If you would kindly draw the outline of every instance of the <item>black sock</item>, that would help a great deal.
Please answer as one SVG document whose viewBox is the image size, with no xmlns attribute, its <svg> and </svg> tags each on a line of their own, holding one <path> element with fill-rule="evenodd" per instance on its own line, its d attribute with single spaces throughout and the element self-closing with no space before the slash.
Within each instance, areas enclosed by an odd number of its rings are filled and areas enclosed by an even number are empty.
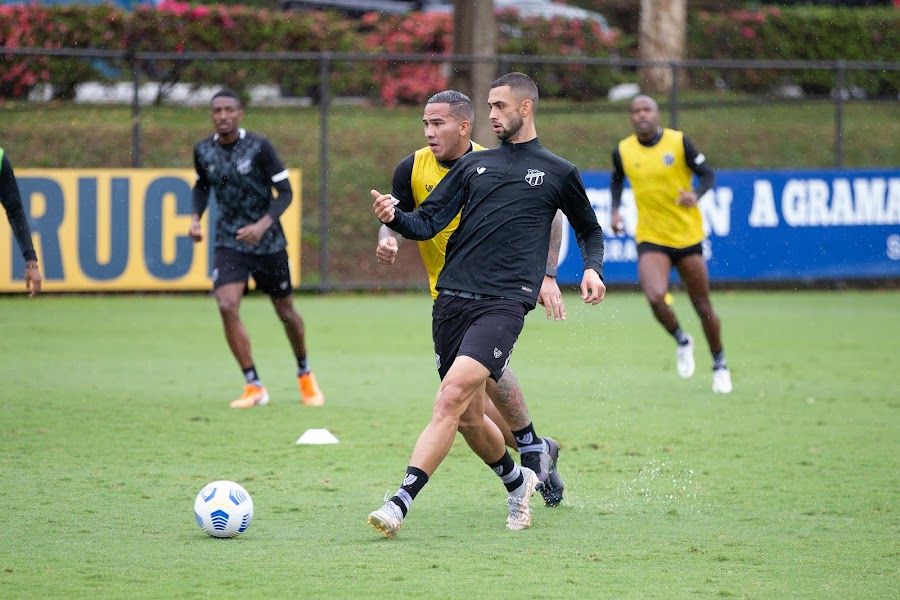
<svg viewBox="0 0 900 600">
<path fill-rule="evenodd" d="M 724 348 L 718 352 L 712 353 L 713 361 L 713 370 L 724 368 L 728 368 L 725 359 Z"/>
<path fill-rule="evenodd" d="M 412 466 L 408 466 L 404 479 L 403 484 L 396 494 L 388 499 L 400 508 L 403 515 L 405 517 L 413 500 L 428 481 L 429 477 L 424 471 Z"/>
<path fill-rule="evenodd" d="M 512 492 L 521 486 L 524 482 L 524 477 L 520 468 L 513 460 L 507 450 L 498 462 L 492 464 L 488 463 L 488 465 L 502 480 L 508 492 Z"/>
<path fill-rule="evenodd" d="M 254 385 L 261 387 L 262 385 L 255 367 L 255 365 L 252 365 L 246 369 L 242 369 L 243 371 L 246 383 Z"/>
<path fill-rule="evenodd" d="M 296 356 L 298 368 L 297 373 L 298 377 L 306 374 L 310 372 L 308 361 L 306 356 Z"/>
<path fill-rule="evenodd" d="M 675 329 L 669 332 L 675 339 L 678 345 L 685 345 L 689 343 L 689 339 L 678 324 Z"/>
<path fill-rule="evenodd" d="M 517 448 L 520 454 L 528 452 L 540 452 L 544 451 L 542 438 L 538 437 L 536 433 L 532 422 L 528 424 L 525 428 L 518 430 L 512 432 L 517 444 Z"/>
</svg>

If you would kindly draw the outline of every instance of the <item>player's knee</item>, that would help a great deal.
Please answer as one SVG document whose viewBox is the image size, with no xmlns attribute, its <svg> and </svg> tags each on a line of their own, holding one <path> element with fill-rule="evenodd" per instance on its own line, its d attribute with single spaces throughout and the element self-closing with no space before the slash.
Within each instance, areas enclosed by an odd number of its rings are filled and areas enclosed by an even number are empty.
<svg viewBox="0 0 900 600">
<path fill-rule="evenodd" d="M 217 299 L 219 312 L 223 317 L 230 318 L 237 318 L 239 311 L 240 301 L 230 298 L 223 298 L 221 297 Z"/>
<path fill-rule="evenodd" d="M 276 312 L 280 320 L 285 323 L 302 323 L 301 317 L 294 309 L 292 305 L 284 306 L 276 304 Z"/>
<path fill-rule="evenodd" d="M 482 426 L 484 422 L 483 416 L 479 416 L 464 414 L 460 419 L 457 429 L 464 437 L 468 437 L 477 433 Z"/>
<path fill-rule="evenodd" d="M 650 305 L 655 308 L 662 307 L 666 305 L 665 301 L 666 291 L 668 290 L 647 290 L 646 293 L 646 297 Z"/>
<path fill-rule="evenodd" d="M 445 381 L 438 393 L 435 403 L 434 410 L 435 416 L 452 416 L 455 418 L 463 412 L 467 403 L 467 398 L 466 389 L 460 384 Z"/>
</svg>

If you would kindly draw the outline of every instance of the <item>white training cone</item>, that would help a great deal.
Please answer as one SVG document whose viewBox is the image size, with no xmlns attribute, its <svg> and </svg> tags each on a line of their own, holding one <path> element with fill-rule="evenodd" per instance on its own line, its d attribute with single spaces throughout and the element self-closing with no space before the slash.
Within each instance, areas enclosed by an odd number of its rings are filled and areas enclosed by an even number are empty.
<svg viewBox="0 0 900 600">
<path fill-rule="evenodd" d="M 334 444 L 338 443 L 338 439 L 330 432 L 326 429 L 309 429 L 301 435 L 295 444 Z"/>
</svg>

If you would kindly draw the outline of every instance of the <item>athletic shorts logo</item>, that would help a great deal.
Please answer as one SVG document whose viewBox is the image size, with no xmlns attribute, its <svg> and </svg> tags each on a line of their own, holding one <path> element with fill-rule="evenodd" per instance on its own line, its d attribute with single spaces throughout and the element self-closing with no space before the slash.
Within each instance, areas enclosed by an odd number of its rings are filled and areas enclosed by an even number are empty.
<svg viewBox="0 0 900 600">
<path fill-rule="evenodd" d="M 482 167 L 484 166 L 476 168 L 476 172 L 479 174 L 483 174 L 486 170 L 486 167 Z"/>
<path fill-rule="evenodd" d="M 526 182 L 533 187 L 538 186 L 542 184 L 545 173 L 541 171 L 532 169 L 528 169 L 527 173 L 525 177 Z"/>
<path fill-rule="evenodd" d="M 250 173 L 251 169 L 251 162 L 249 158 L 248 159 L 244 159 L 238 162 L 236 166 L 237 171 L 242 175 L 246 175 Z"/>
<path fill-rule="evenodd" d="M 417 480 L 418 479 L 416 475 L 412 474 L 406 474 L 403 481 L 403 486 L 409 486 L 414 484 Z"/>
<path fill-rule="evenodd" d="M 503 352 L 497 348 L 494 348 L 493 352 L 494 358 L 500 358 L 503 354 Z"/>
<path fill-rule="evenodd" d="M 667 153 L 663 155 L 663 162 L 665 166 L 673 166 L 675 162 L 675 160 L 674 155 L 671 153 Z"/>
<path fill-rule="evenodd" d="M 439 354 L 437 352 L 435 355 L 436 367 L 439 371 L 441 367 L 441 359 Z"/>
<path fill-rule="evenodd" d="M 219 272 L 218 268 L 215 268 L 212 273 L 212 275 L 211 277 L 213 282 L 217 281 L 217 280 L 219 276 Z"/>
<path fill-rule="evenodd" d="M 288 288 L 289 284 L 289 282 L 287 281 L 282 281 L 279 286 L 281 290 L 285 290 Z"/>
</svg>

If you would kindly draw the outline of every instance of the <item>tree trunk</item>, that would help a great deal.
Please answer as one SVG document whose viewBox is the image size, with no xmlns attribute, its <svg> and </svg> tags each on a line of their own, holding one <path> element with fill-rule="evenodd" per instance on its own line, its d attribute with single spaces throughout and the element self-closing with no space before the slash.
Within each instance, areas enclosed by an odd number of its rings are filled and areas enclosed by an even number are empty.
<svg viewBox="0 0 900 600">
<path fill-rule="evenodd" d="M 639 31 L 639 46 L 640 58 L 648 60 L 679 60 L 685 57 L 687 4 L 686 0 L 641 0 L 641 9 Z M 666 66 L 642 67 L 640 71 L 642 88 L 649 93 L 669 92 L 673 84 L 673 70 Z"/>
<path fill-rule="evenodd" d="M 454 0 L 454 54 L 478 56 L 496 56 L 496 30 L 493 0 Z M 495 62 L 474 62 L 472 63 L 453 63 L 450 81 L 450 87 L 467 95 L 471 98 L 476 110 L 475 124 L 473 123 L 473 140 L 483 145 L 492 146 L 496 141 L 488 119 L 487 100 L 491 83 L 497 78 L 496 66 Z"/>
</svg>

